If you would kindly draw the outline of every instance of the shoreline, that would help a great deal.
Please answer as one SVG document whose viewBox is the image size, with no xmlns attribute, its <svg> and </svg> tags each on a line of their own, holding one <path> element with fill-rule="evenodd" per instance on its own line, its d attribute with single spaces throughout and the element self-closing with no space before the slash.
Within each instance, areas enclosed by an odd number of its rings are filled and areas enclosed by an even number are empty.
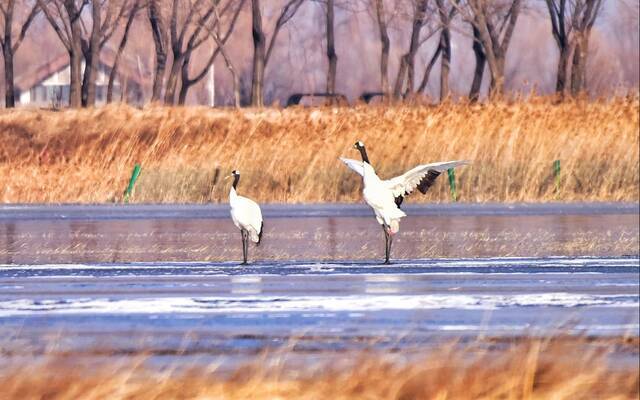
<svg viewBox="0 0 640 400">
<path fill-rule="evenodd" d="M 229 206 L 225 203 L 202 204 L 198 203 L 148 203 L 144 204 L 100 203 L 89 204 L 75 203 L 17 203 L 15 204 L 0 204 L 0 220 L 65 219 L 97 220 L 104 219 L 177 219 L 194 218 L 215 219 L 228 218 Z M 536 203 L 461 203 L 408 203 L 401 207 L 411 216 L 533 216 L 556 215 L 640 215 L 640 202 L 558 202 Z M 265 218 L 361 217 L 371 217 L 371 209 L 364 203 L 325 203 L 272 203 L 260 204 Z"/>
</svg>

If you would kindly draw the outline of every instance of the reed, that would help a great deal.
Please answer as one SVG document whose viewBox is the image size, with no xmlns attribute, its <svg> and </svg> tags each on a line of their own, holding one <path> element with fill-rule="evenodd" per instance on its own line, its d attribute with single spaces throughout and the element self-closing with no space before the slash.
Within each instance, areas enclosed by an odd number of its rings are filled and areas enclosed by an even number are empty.
<svg viewBox="0 0 640 400">
<path fill-rule="evenodd" d="M 355 202 L 361 199 L 359 178 L 336 159 L 340 156 L 358 158 L 351 145 L 357 140 L 364 141 L 381 177 L 395 175 L 419 163 L 456 159 L 472 160 L 472 164 L 456 171 L 459 198 L 465 202 L 568 201 L 639 201 L 639 100 L 637 96 L 601 101 L 576 100 L 558 103 L 543 97 L 513 102 L 499 102 L 479 104 L 447 103 L 436 106 L 403 105 L 338 108 L 245 109 L 241 110 L 150 106 L 140 110 L 122 104 L 93 109 L 54 111 L 20 109 L 0 112 L 0 202 L 105 202 L 121 200 L 134 164 L 142 163 L 142 172 L 131 202 L 226 202 L 229 182 L 213 178 L 217 169 L 222 177 L 234 169 L 242 171 L 241 191 L 262 202 Z M 409 202 L 450 201 L 447 178 L 440 178 L 427 196 L 411 196 Z M 556 194 L 552 163 L 558 158 L 562 164 L 560 191 Z"/>
<path fill-rule="evenodd" d="M 286 360 L 293 350 L 282 351 L 272 356 L 261 354 L 245 365 L 221 372 L 219 364 L 190 366 L 177 364 L 160 370 L 151 368 L 145 361 L 148 356 L 143 353 L 104 362 L 65 355 L 50 355 L 36 360 L 4 363 L 0 371 L 0 385 L 4 399 L 130 399 L 418 399 L 637 399 L 639 394 L 638 362 L 627 360 L 626 364 L 614 365 L 613 352 L 623 350 L 637 353 L 637 338 L 590 340 L 586 338 L 551 337 L 503 340 L 492 345 L 479 342 L 464 345 L 454 342 L 441 345 L 435 350 L 391 355 L 369 352 L 336 355 L 328 361 L 310 362 L 302 366 L 288 367 Z"/>
</svg>

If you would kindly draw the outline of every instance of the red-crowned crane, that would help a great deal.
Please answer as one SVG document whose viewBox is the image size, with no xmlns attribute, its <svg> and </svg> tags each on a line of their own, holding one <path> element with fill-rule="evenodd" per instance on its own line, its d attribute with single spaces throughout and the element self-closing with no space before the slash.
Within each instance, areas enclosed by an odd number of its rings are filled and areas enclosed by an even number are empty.
<svg viewBox="0 0 640 400">
<path fill-rule="evenodd" d="M 251 199 L 241 196 L 237 194 L 237 187 L 240 177 L 239 171 L 234 170 L 231 175 L 226 178 L 234 178 L 229 195 L 230 213 L 233 221 L 237 228 L 241 230 L 243 251 L 243 265 L 247 265 L 248 245 L 249 240 L 259 245 L 261 242 L 263 231 L 263 221 L 261 211 L 259 205 Z"/>
<path fill-rule="evenodd" d="M 418 166 L 397 177 L 387 180 L 380 180 L 370 162 L 364 144 L 359 140 L 353 146 L 361 153 L 362 161 L 340 158 L 348 167 L 362 176 L 364 185 L 363 196 L 366 203 L 373 209 L 378 223 L 382 226 L 385 237 L 385 265 L 389 263 L 393 235 L 398 232 L 400 219 L 407 215 L 399 208 L 404 198 L 417 188 L 424 195 L 442 172 L 458 166 L 468 164 L 468 161 L 453 161 L 432 163 Z"/>
</svg>

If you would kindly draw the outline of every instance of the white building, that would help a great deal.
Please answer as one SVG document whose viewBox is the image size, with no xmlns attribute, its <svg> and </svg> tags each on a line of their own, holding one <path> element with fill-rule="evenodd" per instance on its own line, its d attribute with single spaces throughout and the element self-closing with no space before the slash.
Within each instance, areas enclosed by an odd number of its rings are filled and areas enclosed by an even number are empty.
<svg viewBox="0 0 640 400">
<path fill-rule="evenodd" d="M 17 103 L 22 106 L 47 107 L 61 107 L 69 104 L 70 74 L 69 56 L 65 53 L 43 64 L 16 76 L 15 82 Z M 143 104 L 143 94 L 140 76 L 130 65 L 124 65 L 126 60 L 122 57 L 118 70 L 118 75 L 114 83 L 113 100 L 139 105 Z M 114 55 L 113 51 L 104 49 L 101 53 L 96 80 L 96 105 L 106 104 L 108 82 Z M 84 61 L 81 69 L 84 71 Z"/>
</svg>

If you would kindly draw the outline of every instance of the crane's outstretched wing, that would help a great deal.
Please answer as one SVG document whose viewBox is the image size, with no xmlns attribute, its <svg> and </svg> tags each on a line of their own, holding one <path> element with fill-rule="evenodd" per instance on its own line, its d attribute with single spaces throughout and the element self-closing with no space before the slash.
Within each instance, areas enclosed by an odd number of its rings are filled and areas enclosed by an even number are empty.
<svg viewBox="0 0 640 400">
<path fill-rule="evenodd" d="M 359 175 L 364 176 L 364 168 L 363 163 L 364 162 L 351 159 L 344 158 L 340 157 L 340 160 L 344 163 L 351 169 L 359 174 Z"/>
<path fill-rule="evenodd" d="M 418 166 L 397 177 L 384 181 L 387 186 L 392 192 L 395 198 L 396 204 L 400 206 L 405 196 L 411 193 L 417 188 L 421 193 L 425 194 L 435 181 L 438 176 L 443 172 L 449 169 L 459 166 L 469 164 L 469 161 L 449 161 L 447 162 L 440 162 L 427 164 Z"/>
</svg>

